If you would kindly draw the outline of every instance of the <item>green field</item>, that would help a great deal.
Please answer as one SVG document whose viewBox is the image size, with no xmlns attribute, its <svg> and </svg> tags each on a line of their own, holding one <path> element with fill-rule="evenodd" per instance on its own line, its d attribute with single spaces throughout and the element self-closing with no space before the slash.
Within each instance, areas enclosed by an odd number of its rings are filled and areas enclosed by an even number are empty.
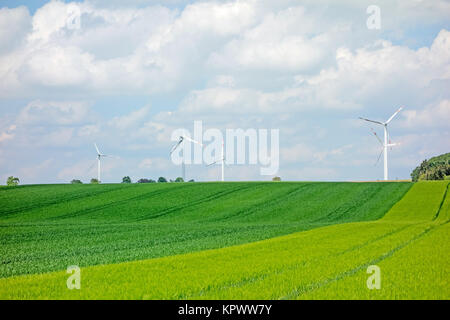
<svg viewBox="0 0 450 320">
<path fill-rule="evenodd" d="M 215 183 L 81 186 L 32 186 L 0 190 L 0 237 L 1 241 L 0 298 L 7 299 L 27 298 L 88 299 L 108 298 L 145 299 L 229 299 L 426 298 L 448 299 L 450 295 L 448 276 L 450 270 L 449 247 L 449 209 L 448 182 L 393 183 Z M 82 267 L 82 290 L 68 290 L 66 286 L 68 274 L 64 271 L 70 264 Z M 382 281 L 381 290 L 367 290 L 367 266 L 374 264 L 381 268 Z"/>
</svg>

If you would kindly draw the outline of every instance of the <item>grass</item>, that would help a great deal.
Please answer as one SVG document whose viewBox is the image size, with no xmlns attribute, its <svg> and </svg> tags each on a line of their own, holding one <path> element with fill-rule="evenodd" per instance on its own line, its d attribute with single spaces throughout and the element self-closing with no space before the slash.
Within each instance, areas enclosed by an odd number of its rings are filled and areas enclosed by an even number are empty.
<svg viewBox="0 0 450 320">
<path fill-rule="evenodd" d="M 411 187 L 409 183 L 186 183 L 182 184 L 112 185 L 48 185 L 0 189 L 0 278 L 62 270 L 71 265 L 77 265 L 81 267 L 155 258 L 247 243 L 338 223 L 380 219 Z"/>
<path fill-rule="evenodd" d="M 0 298 L 7 299 L 65 298 L 70 299 L 97 299 L 101 298 L 146 299 L 303 299 L 343 298 L 358 299 L 388 299 L 392 298 L 409 299 L 448 299 L 450 295 L 448 275 L 450 266 L 449 245 L 450 198 L 448 192 L 448 182 L 421 182 L 414 185 L 404 197 L 389 210 L 385 217 L 376 221 L 354 222 L 323 227 L 261 241 L 224 248 L 138 261 L 82 268 L 82 290 L 67 290 L 66 285 L 67 275 L 64 271 L 33 275 L 18 276 L 0 279 Z M 374 263 L 381 268 L 382 285 L 380 290 L 368 290 L 366 286 L 367 275 L 366 268 Z"/>
</svg>

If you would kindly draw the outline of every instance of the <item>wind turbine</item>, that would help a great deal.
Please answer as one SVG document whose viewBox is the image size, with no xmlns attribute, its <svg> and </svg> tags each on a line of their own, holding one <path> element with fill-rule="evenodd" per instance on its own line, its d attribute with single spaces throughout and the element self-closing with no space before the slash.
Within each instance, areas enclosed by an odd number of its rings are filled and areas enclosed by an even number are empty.
<svg viewBox="0 0 450 320">
<path fill-rule="evenodd" d="M 103 154 L 100 152 L 98 147 L 96 143 L 94 143 L 94 145 L 96 149 L 97 153 L 98 169 L 98 183 L 102 182 L 101 181 L 101 158 L 104 157 L 108 157 L 108 155 Z"/>
<path fill-rule="evenodd" d="M 221 159 L 214 162 L 208 165 L 209 166 L 213 165 L 220 162 L 221 164 L 221 181 L 223 182 L 225 181 L 224 176 L 225 157 L 224 152 L 224 142 L 222 142 L 221 157 Z"/>
<path fill-rule="evenodd" d="M 376 135 L 376 133 L 372 130 L 375 136 L 383 147 L 382 153 L 384 153 L 384 180 L 388 180 L 388 159 L 387 155 L 388 147 L 391 147 L 396 145 L 395 143 L 391 143 L 389 138 L 388 129 L 388 125 L 393 119 L 403 108 L 404 107 L 400 107 L 389 119 L 385 122 L 376 121 L 360 117 L 358 118 L 360 119 L 377 124 L 383 126 L 384 130 L 384 142 L 382 142 L 380 138 Z M 378 158 L 377 162 L 377 164 L 381 156 L 381 152 Z"/>
<path fill-rule="evenodd" d="M 186 136 L 180 136 L 178 141 L 172 148 L 170 152 L 170 155 L 186 140 L 199 145 L 203 147 L 203 144 Z M 182 175 L 183 181 L 186 181 L 185 174 L 185 153 L 183 149 L 182 160 Z"/>
</svg>

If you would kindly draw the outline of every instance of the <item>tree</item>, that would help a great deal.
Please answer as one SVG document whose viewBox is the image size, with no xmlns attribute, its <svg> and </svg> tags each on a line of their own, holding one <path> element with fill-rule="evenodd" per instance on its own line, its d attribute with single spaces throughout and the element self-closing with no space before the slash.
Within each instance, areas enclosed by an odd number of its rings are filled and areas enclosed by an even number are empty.
<svg viewBox="0 0 450 320">
<path fill-rule="evenodd" d="M 71 182 L 71 184 L 83 184 L 82 181 L 75 179 L 74 178 Z"/>
<path fill-rule="evenodd" d="M 144 178 L 140 179 L 136 182 L 139 183 L 155 183 L 156 181 L 152 179 L 149 179 Z"/>
<path fill-rule="evenodd" d="M 273 178 L 272 181 L 276 182 L 280 182 L 281 180 L 281 178 L 277 176 Z"/>
<path fill-rule="evenodd" d="M 422 180 L 441 180 L 446 179 L 447 176 L 450 175 L 450 153 L 447 153 L 422 161 L 422 163 L 412 171 L 411 175 L 412 181 L 416 182 Z"/>
<path fill-rule="evenodd" d="M 91 184 L 98 184 L 101 183 L 97 180 L 99 179 L 94 178 L 93 177 L 90 181 Z"/>
<path fill-rule="evenodd" d="M 123 176 L 122 183 L 132 183 L 132 181 L 130 177 L 129 176 L 125 176 L 124 178 Z"/>
<path fill-rule="evenodd" d="M 20 182 L 19 178 L 11 176 L 9 178 L 8 176 L 7 182 L 7 186 L 17 186 Z"/>
<path fill-rule="evenodd" d="M 177 177 L 175 180 L 176 183 L 183 182 L 184 182 L 183 178 L 181 177 Z"/>
<path fill-rule="evenodd" d="M 192 179 L 187 182 L 196 182 L 194 181 L 196 180 Z"/>
<path fill-rule="evenodd" d="M 159 177 L 158 179 L 158 183 L 167 183 L 167 179 L 163 177 Z"/>
</svg>

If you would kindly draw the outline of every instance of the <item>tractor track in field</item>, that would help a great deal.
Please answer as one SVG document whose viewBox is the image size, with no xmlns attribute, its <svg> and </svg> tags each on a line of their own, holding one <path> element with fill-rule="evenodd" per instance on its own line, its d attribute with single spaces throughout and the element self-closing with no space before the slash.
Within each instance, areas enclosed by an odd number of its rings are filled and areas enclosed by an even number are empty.
<svg viewBox="0 0 450 320">
<path fill-rule="evenodd" d="M 274 208 L 273 207 L 283 202 L 290 197 L 296 194 L 302 190 L 310 186 L 309 184 L 305 184 L 295 188 L 292 188 L 289 192 L 284 193 L 280 196 L 276 195 L 272 197 L 267 200 L 254 205 L 250 208 L 245 208 L 238 211 L 230 215 L 228 215 L 214 219 L 210 219 L 209 221 L 216 222 L 220 221 L 229 220 L 235 217 L 241 217 L 250 215 L 258 211 L 262 208 L 262 209 L 266 209 L 270 207 Z"/>
<path fill-rule="evenodd" d="M 44 202 L 40 204 L 34 204 L 27 206 L 22 207 L 11 210 L 0 212 L 0 218 L 7 217 L 16 213 L 23 213 L 29 211 L 31 211 L 36 209 L 40 209 L 65 202 L 84 199 L 86 198 L 90 198 L 109 193 L 116 191 L 119 191 L 126 188 L 136 188 L 136 186 L 123 186 L 107 190 L 97 191 L 94 193 L 84 193 L 80 195 L 76 195 L 65 197 L 67 198 L 50 200 L 48 202 Z"/>
<path fill-rule="evenodd" d="M 117 201 L 110 202 L 110 203 L 76 211 L 66 214 L 58 216 L 45 219 L 44 221 L 51 221 L 64 219 L 78 217 L 83 216 L 88 214 L 106 209 L 119 205 L 125 204 L 131 201 L 137 201 L 150 198 L 156 196 L 163 194 L 170 191 L 177 190 L 184 188 L 187 188 L 193 186 L 193 184 L 189 185 L 187 184 L 185 185 L 177 186 L 173 188 L 166 188 L 158 190 L 155 190 L 148 192 L 135 196 Z M 101 224 L 105 224 L 104 222 Z"/>
<path fill-rule="evenodd" d="M 366 201 L 361 200 L 355 203 L 355 201 L 351 203 L 347 202 L 324 215 L 319 217 L 311 222 L 313 223 L 317 223 L 325 220 L 326 221 L 332 218 L 334 220 L 339 220 L 346 216 L 350 212 L 351 212 L 362 204 Z M 368 197 L 362 197 L 369 193 L 372 197 L 376 195 L 382 191 L 381 186 L 372 192 L 370 192 L 368 192 L 372 190 L 369 186 L 366 189 L 359 190 L 358 194 L 362 196 L 356 198 L 366 199 Z M 351 197 L 354 198 L 356 197 Z M 346 220 L 341 220 L 344 221 Z"/>
<path fill-rule="evenodd" d="M 247 190 L 247 189 L 264 186 L 264 184 L 257 184 L 253 185 L 248 185 L 240 187 L 214 193 L 206 197 L 199 199 L 180 205 L 172 207 L 150 214 L 151 215 L 142 216 L 138 219 L 131 220 L 134 222 L 137 222 L 146 220 L 150 220 L 160 218 L 160 217 L 169 215 L 171 213 L 204 203 L 221 198 L 239 191 Z"/>
<path fill-rule="evenodd" d="M 446 186 L 446 188 L 443 196 L 441 200 L 440 204 L 436 213 L 432 220 L 434 221 L 435 220 L 439 217 L 440 213 L 441 210 L 445 201 L 450 184 L 449 182 Z"/>
<path fill-rule="evenodd" d="M 188 299 L 205 296 L 212 291 L 221 291 L 236 287 L 240 287 L 263 280 L 271 276 L 278 275 L 310 265 L 328 258 L 338 257 L 344 254 L 361 249 L 371 244 L 376 243 L 384 239 L 401 232 L 406 229 L 412 226 L 410 223 L 397 229 L 390 231 L 379 236 L 374 239 L 369 240 L 363 243 L 344 250 L 311 260 L 307 260 L 295 263 L 275 269 L 274 270 L 256 275 L 245 277 L 237 281 L 228 282 L 220 285 L 208 287 L 197 292 L 194 294 L 182 295 L 176 299 Z"/>
<path fill-rule="evenodd" d="M 402 243 L 396 247 L 385 253 L 369 261 L 354 268 L 340 273 L 333 277 L 321 281 L 308 284 L 309 285 L 302 286 L 293 290 L 287 295 L 279 299 L 287 300 L 296 298 L 306 293 L 312 292 L 329 284 L 343 279 L 354 275 L 358 272 L 367 268 L 368 266 L 377 264 L 388 258 L 392 257 L 395 253 L 422 238 L 429 233 L 434 231 L 438 228 L 447 223 L 447 222 L 437 225 L 428 225 L 425 230 L 420 233 L 412 238 Z"/>
</svg>

